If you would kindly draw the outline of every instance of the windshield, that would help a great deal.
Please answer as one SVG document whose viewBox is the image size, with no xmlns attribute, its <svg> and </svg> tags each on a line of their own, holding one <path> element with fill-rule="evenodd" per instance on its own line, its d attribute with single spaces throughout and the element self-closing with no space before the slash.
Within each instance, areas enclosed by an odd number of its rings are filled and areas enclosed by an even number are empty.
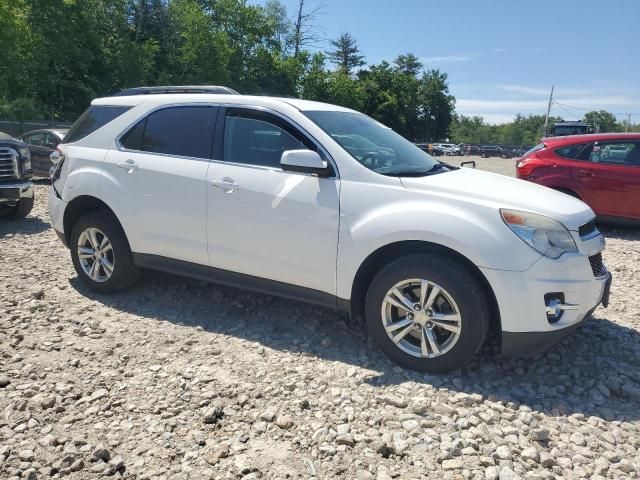
<svg viewBox="0 0 640 480">
<path fill-rule="evenodd" d="M 352 112 L 328 111 L 307 111 L 303 113 L 334 139 L 338 144 L 360 163 L 371 170 L 381 174 L 395 176 L 424 175 L 434 173 L 440 173 L 454 168 L 436 160 L 419 148 L 389 128 L 363 114 Z"/>
</svg>

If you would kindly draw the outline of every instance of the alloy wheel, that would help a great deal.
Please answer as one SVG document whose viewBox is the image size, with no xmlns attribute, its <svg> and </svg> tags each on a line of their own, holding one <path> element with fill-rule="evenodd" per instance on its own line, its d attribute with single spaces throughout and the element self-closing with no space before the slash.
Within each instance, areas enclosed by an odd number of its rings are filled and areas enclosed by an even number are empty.
<svg viewBox="0 0 640 480">
<path fill-rule="evenodd" d="M 383 325 L 388 336 L 398 348 L 411 355 L 420 358 L 432 358 L 440 356 L 451 350 L 460 337 L 462 322 L 460 311 L 452 296 L 442 287 L 430 281 L 423 279 L 407 279 L 394 285 L 386 294 L 382 304 L 381 312 Z"/>
<path fill-rule="evenodd" d="M 109 239 L 102 231 L 96 228 L 90 227 L 81 232 L 78 240 L 77 251 L 79 262 L 85 274 L 94 281 L 100 283 L 106 282 L 112 276 L 115 265 L 115 259 L 112 245 Z"/>
</svg>

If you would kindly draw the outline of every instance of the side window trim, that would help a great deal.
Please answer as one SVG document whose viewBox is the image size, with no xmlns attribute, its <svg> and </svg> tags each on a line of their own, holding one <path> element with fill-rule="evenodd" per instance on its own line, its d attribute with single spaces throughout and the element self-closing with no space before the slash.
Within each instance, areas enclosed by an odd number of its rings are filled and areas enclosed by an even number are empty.
<svg viewBox="0 0 640 480">
<path fill-rule="evenodd" d="M 224 109 L 220 104 L 210 103 L 177 103 L 179 104 L 161 105 L 145 112 L 143 116 L 137 118 L 131 123 L 116 137 L 115 141 L 117 150 L 127 152 L 155 155 L 204 161 L 208 162 L 212 160 L 214 152 L 213 144 L 220 115 Z M 142 137 L 143 142 L 149 116 L 158 111 L 170 108 L 177 108 L 181 107 L 209 107 L 210 109 L 206 133 L 211 138 L 212 145 L 208 148 L 207 157 L 196 157 L 173 154 L 169 154 L 158 152 L 152 152 L 127 148 L 122 144 L 122 140 L 125 135 L 142 121 L 144 122 Z M 143 148 L 141 143 L 140 148 Z"/>
<path fill-rule="evenodd" d="M 291 133 L 290 129 L 295 133 L 294 137 L 304 139 L 303 144 L 311 143 L 322 158 L 328 162 L 332 169 L 332 173 L 328 178 L 339 178 L 339 171 L 334 160 L 322 144 L 318 141 L 302 127 L 288 117 L 274 110 L 264 107 L 239 104 L 223 104 L 219 112 L 215 130 L 213 161 L 217 163 L 228 164 L 250 168 L 268 169 L 270 170 L 281 171 L 280 168 L 263 166 L 232 162 L 223 160 L 224 142 L 224 137 L 227 114 L 228 110 L 243 110 L 249 113 L 255 112 L 256 118 L 260 113 L 274 116 L 282 123 L 288 127 L 282 129 Z"/>
</svg>

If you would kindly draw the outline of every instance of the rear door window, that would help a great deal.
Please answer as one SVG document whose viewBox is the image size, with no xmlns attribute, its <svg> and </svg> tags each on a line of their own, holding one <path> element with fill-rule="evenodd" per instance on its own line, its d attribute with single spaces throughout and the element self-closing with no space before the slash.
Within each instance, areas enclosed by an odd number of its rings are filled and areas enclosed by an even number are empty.
<svg viewBox="0 0 640 480">
<path fill-rule="evenodd" d="M 60 139 L 55 135 L 51 133 L 47 132 L 44 137 L 43 143 L 43 147 L 44 146 L 48 148 L 55 149 L 58 145 L 60 143 Z"/>
<path fill-rule="evenodd" d="M 640 142 L 620 141 L 618 142 L 596 142 L 590 154 L 590 161 L 598 163 L 602 163 L 626 166 L 640 166 Z"/>
<path fill-rule="evenodd" d="M 68 132 L 63 141 L 65 143 L 72 143 L 82 139 L 107 124 L 130 109 L 132 107 L 126 106 L 119 106 L 98 105 L 91 106 L 77 119 Z"/>
<path fill-rule="evenodd" d="M 211 158 L 213 124 L 218 111 L 218 107 L 206 106 L 181 106 L 177 107 L 169 107 L 153 112 L 136 124 L 120 138 L 120 143 L 125 149 L 161 154 L 198 158 Z"/>
</svg>

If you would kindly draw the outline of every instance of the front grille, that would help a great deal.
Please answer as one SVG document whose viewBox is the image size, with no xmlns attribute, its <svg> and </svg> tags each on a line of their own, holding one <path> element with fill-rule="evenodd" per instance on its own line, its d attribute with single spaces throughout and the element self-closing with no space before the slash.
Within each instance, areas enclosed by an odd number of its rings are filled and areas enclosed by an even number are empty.
<svg viewBox="0 0 640 480">
<path fill-rule="evenodd" d="M 607 274 L 607 270 L 602 260 L 602 255 L 603 254 L 599 253 L 589 257 L 589 260 L 594 277 L 601 277 Z"/>
<path fill-rule="evenodd" d="M 595 219 L 584 224 L 579 227 L 579 233 L 580 237 L 584 237 L 587 236 L 596 231 L 596 226 Z"/>
<path fill-rule="evenodd" d="M 0 148 L 0 180 L 12 180 L 18 178 L 18 171 L 17 156 L 16 152 L 12 149 L 6 148 Z"/>
</svg>

